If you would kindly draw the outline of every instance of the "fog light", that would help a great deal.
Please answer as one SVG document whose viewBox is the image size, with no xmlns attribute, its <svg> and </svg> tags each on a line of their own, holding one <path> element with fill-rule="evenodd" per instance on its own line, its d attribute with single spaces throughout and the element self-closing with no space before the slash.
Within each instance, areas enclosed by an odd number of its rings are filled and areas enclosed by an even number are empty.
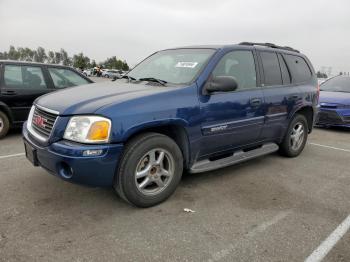
<svg viewBox="0 0 350 262">
<path fill-rule="evenodd" d="M 102 154 L 103 152 L 103 150 L 99 149 L 101 150 L 87 150 L 83 151 L 83 156 L 98 156 Z"/>
<path fill-rule="evenodd" d="M 59 174 L 63 177 L 67 179 L 71 178 L 73 175 L 73 170 L 67 163 L 63 162 L 61 162 L 60 165 L 59 170 Z"/>
</svg>

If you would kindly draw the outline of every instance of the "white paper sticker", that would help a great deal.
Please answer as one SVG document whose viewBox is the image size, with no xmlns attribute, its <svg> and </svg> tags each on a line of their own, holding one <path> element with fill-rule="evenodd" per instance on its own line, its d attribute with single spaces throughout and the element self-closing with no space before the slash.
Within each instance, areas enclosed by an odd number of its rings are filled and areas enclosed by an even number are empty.
<svg viewBox="0 0 350 262">
<path fill-rule="evenodd" d="M 198 64 L 198 62 L 178 62 L 175 66 L 175 67 L 190 68 L 195 68 Z"/>
</svg>

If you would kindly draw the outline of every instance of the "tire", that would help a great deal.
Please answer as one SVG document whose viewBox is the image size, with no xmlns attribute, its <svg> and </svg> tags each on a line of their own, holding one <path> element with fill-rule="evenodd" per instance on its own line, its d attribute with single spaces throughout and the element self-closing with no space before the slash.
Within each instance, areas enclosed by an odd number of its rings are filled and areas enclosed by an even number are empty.
<svg viewBox="0 0 350 262">
<path fill-rule="evenodd" d="M 308 133 L 308 124 L 306 119 L 303 115 L 297 114 L 295 116 L 290 123 L 288 129 L 284 138 L 281 144 L 280 145 L 280 150 L 279 150 L 282 155 L 289 157 L 295 157 L 299 155 L 303 150 L 307 141 Z"/>
<path fill-rule="evenodd" d="M 4 137 L 5 137 L 8 132 L 10 127 L 10 123 L 8 118 L 6 114 L 1 111 L 0 112 L 0 139 Z"/>
<path fill-rule="evenodd" d="M 183 157 L 181 151 L 176 143 L 170 138 L 164 135 L 156 133 L 145 133 L 137 136 L 127 143 L 119 165 L 114 181 L 114 187 L 119 196 L 128 202 L 138 207 L 150 207 L 158 204 L 162 202 L 172 195 L 179 183 L 181 179 L 183 171 Z"/>
</svg>

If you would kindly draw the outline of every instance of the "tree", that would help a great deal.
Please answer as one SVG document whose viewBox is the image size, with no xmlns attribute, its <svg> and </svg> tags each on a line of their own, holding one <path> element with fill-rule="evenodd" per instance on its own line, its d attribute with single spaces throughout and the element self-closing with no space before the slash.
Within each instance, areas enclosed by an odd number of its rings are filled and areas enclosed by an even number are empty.
<svg viewBox="0 0 350 262">
<path fill-rule="evenodd" d="M 7 52 L 2 52 L 4 53 L 0 52 L 0 59 L 8 59 L 8 55 Z"/>
<path fill-rule="evenodd" d="M 125 60 L 123 61 L 122 70 L 127 71 L 130 69 L 126 61 Z"/>
<path fill-rule="evenodd" d="M 25 61 L 31 61 L 45 63 L 58 64 L 62 64 L 66 66 L 73 66 L 79 68 L 97 67 L 97 64 L 104 67 L 128 71 L 129 67 L 126 61 L 118 59 L 114 56 L 107 58 L 104 62 L 98 63 L 92 59 L 90 64 L 90 58 L 82 53 L 76 54 L 70 57 L 66 51 L 62 48 L 58 51 L 51 50 L 46 53 L 45 49 L 39 46 L 37 49 L 31 49 L 27 47 L 20 47 L 16 48 L 11 45 L 8 52 L 0 52 L 0 59 L 7 59 Z"/>
<path fill-rule="evenodd" d="M 92 68 L 96 67 L 97 65 L 95 61 L 96 60 L 92 60 L 91 65 Z"/>
<path fill-rule="evenodd" d="M 315 74 L 317 74 L 317 78 L 328 78 L 327 74 L 325 73 L 323 73 L 319 71 Z"/>
<path fill-rule="evenodd" d="M 69 57 L 67 52 L 66 52 L 62 47 L 60 51 L 61 55 L 62 64 L 66 66 L 70 66 L 72 65 L 72 61 L 70 57 Z"/>
<path fill-rule="evenodd" d="M 33 61 L 34 53 L 34 51 L 29 48 L 23 48 L 22 51 L 22 55 L 21 60 L 26 61 Z"/>
<path fill-rule="evenodd" d="M 42 47 L 38 47 L 36 51 L 35 50 L 33 59 L 35 62 L 39 62 L 44 63 L 47 58 L 47 56 L 44 48 Z"/>
<path fill-rule="evenodd" d="M 54 63 L 56 64 L 60 64 L 62 60 L 61 53 L 59 52 L 55 52 L 55 56 L 54 54 L 55 58 L 54 57 L 55 62 Z"/>
<path fill-rule="evenodd" d="M 49 51 L 48 53 L 47 62 L 53 64 L 55 63 L 55 53 L 53 51 Z"/>
<path fill-rule="evenodd" d="M 18 60 L 20 58 L 20 54 L 19 53 L 15 48 L 14 46 L 10 46 L 10 48 L 8 54 L 8 59 L 13 60 Z"/>
<path fill-rule="evenodd" d="M 116 69 L 123 70 L 128 70 L 129 68 L 129 67 L 126 62 L 127 61 L 123 61 L 116 58 L 116 56 L 112 56 L 114 57 L 107 58 L 107 60 L 103 62 L 104 66 L 104 67 Z"/>
<path fill-rule="evenodd" d="M 74 55 L 73 58 L 73 67 L 78 68 L 84 69 L 88 67 L 90 63 L 90 58 L 86 56 L 85 57 L 83 53 L 79 53 L 78 55 Z"/>
</svg>

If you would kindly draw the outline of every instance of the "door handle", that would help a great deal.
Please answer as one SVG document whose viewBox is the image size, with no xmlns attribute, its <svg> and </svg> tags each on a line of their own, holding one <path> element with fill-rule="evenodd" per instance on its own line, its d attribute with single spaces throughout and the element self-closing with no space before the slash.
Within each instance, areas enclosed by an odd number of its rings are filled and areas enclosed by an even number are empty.
<svg viewBox="0 0 350 262">
<path fill-rule="evenodd" d="M 261 99 L 257 98 L 253 98 L 250 100 L 250 104 L 253 106 L 259 106 L 261 103 Z"/>
<path fill-rule="evenodd" d="M 1 94 L 6 95 L 16 95 L 17 94 L 16 91 L 12 90 L 5 90 L 1 92 Z"/>
</svg>

